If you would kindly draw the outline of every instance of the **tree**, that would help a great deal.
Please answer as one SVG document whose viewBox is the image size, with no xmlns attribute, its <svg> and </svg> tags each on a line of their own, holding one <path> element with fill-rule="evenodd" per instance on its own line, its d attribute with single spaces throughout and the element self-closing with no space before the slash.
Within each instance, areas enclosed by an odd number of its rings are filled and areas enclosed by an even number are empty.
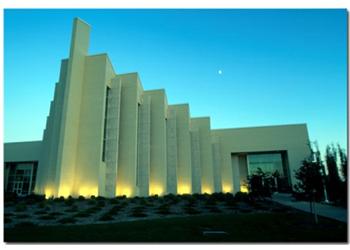
<svg viewBox="0 0 350 250">
<path fill-rule="evenodd" d="M 340 160 L 341 169 L 344 180 L 347 181 L 347 156 L 344 150 L 344 149 L 341 148 L 339 144 L 337 145 L 338 149 L 338 152 Z"/>
<path fill-rule="evenodd" d="M 300 194 L 306 199 L 311 199 L 314 193 L 316 201 L 320 201 L 324 199 L 323 184 L 323 178 L 321 172 L 322 166 L 319 162 L 315 162 L 304 160 L 301 167 L 295 172 L 295 176 L 298 181 L 298 183 L 294 185 L 295 190 Z"/>
<path fill-rule="evenodd" d="M 334 146 L 335 145 L 327 145 L 326 150 L 326 156 L 325 156 L 328 173 L 327 180 L 327 190 L 329 195 L 329 199 L 332 201 L 336 202 L 337 201 L 341 198 L 342 194 L 341 185 L 341 181 L 339 176 L 339 172 L 337 164 L 337 151 Z"/>
<path fill-rule="evenodd" d="M 263 197 L 271 197 L 273 184 L 273 177 L 268 173 L 264 173 L 261 168 L 258 168 L 252 175 L 248 176 L 249 190 L 251 194 L 251 196 L 256 197 L 262 198 Z"/>
<path fill-rule="evenodd" d="M 347 160 L 347 156 L 344 149 L 341 148 L 339 144 L 338 145 L 338 151 L 340 162 L 341 171 L 343 176 L 343 181 L 341 181 L 340 185 L 339 204 L 345 207 L 347 207 L 347 195 L 348 191 L 347 178 L 347 166 L 348 162 Z"/>
</svg>

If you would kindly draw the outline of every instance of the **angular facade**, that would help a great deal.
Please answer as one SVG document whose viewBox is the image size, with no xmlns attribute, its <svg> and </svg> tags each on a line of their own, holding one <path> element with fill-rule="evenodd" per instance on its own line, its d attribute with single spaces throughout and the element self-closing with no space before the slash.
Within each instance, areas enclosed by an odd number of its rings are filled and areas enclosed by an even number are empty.
<svg viewBox="0 0 350 250">
<path fill-rule="evenodd" d="M 16 185 L 17 167 L 28 158 L 35 169 L 36 176 L 31 176 L 31 188 L 36 192 L 48 196 L 98 196 L 113 197 L 118 195 L 137 196 L 195 193 L 236 192 L 244 188 L 247 177 L 257 167 L 273 171 L 278 170 L 285 186 L 290 187 L 295 183 L 294 171 L 300 167 L 301 161 L 310 156 L 309 142 L 306 124 L 233 129 L 211 130 L 209 117 L 194 118 L 190 116 L 190 108 L 188 104 L 168 105 L 165 90 L 144 90 L 137 73 L 117 74 L 106 54 L 88 55 L 90 26 L 75 18 L 69 59 L 62 59 L 59 80 L 56 84 L 54 98 L 50 105 L 50 111 L 44 132 L 42 141 L 29 143 L 26 147 L 35 147 L 32 156 L 25 156 L 21 150 L 23 143 L 9 143 L 5 145 L 5 189 L 17 192 Z"/>
</svg>

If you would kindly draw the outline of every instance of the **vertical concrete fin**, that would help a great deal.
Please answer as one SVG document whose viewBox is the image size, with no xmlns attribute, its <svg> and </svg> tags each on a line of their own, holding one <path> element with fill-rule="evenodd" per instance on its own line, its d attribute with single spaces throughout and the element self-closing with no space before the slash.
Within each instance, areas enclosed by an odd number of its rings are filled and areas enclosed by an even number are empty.
<svg viewBox="0 0 350 250">
<path fill-rule="evenodd" d="M 71 41 L 70 54 L 70 59 L 72 58 L 78 53 L 86 56 L 88 53 L 89 42 L 90 34 L 90 26 L 86 23 L 78 18 L 74 18 L 73 24 L 73 28 Z"/>
<path fill-rule="evenodd" d="M 72 195 L 74 182 L 74 176 L 76 164 L 79 129 L 79 121 L 81 109 L 81 105 L 83 93 L 85 61 L 88 51 L 90 30 L 90 26 L 84 22 L 76 18 L 74 19 L 70 55 L 68 62 L 66 86 L 64 90 L 64 96 L 62 110 L 62 115 L 59 144 L 58 149 L 58 160 L 57 166 L 59 173 L 56 177 L 56 183 L 59 183 L 58 188 L 58 192 L 54 195 L 63 196 Z"/>
</svg>

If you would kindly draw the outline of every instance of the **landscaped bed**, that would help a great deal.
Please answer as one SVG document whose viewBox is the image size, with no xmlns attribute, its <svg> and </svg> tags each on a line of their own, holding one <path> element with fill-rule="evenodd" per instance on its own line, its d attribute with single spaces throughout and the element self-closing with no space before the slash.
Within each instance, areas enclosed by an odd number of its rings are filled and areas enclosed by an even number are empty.
<svg viewBox="0 0 350 250">
<path fill-rule="evenodd" d="M 314 224 L 312 216 L 280 205 L 267 200 L 250 199 L 246 194 L 239 194 L 234 197 L 230 194 L 215 194 L 211 195 L 168 195 L 164 197 L 132 198 L 119 197 L 112 199 L 106 199 L 102 197 L 92 197 L 92 199 L 66 199 L 60 198 L 37 201 L 23 199 L 12 202 L 5 202 L 5 242 L 72 242 L 95 241 L 130 242 L 191 241 L 262 242 L 283 242 L 292 241 L 296 242 L 335 241 L 346 241 L 346 224 L 322 218 L 320 219 L 318 225 Z M 224 232 L 215 234 L 208 234 L 211 232 Z"/>
</svg>

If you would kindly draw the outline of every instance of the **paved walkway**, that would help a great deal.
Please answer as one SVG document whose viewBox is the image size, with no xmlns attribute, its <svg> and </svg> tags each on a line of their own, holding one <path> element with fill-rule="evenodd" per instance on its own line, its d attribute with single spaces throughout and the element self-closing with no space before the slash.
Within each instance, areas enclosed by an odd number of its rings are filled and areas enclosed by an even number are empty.
<svg viewBox="0 0 350 250">
<path fill-rule="evenodd" d="M 343 208 L 331 206 L 326 204 L 316 203 L 315 208 L 316 206 L 316 211 L 318 215 L 334 219 L 340 221 L 347 223 L 347 210 Z M 306 212 L 310 212 L 310 203 L 305 201 L 295 201 L 291 194 L 288 194 L 276 193 L 272 195 L 272 200 L 281 204 L 295 208 Z"/>
</svg>

